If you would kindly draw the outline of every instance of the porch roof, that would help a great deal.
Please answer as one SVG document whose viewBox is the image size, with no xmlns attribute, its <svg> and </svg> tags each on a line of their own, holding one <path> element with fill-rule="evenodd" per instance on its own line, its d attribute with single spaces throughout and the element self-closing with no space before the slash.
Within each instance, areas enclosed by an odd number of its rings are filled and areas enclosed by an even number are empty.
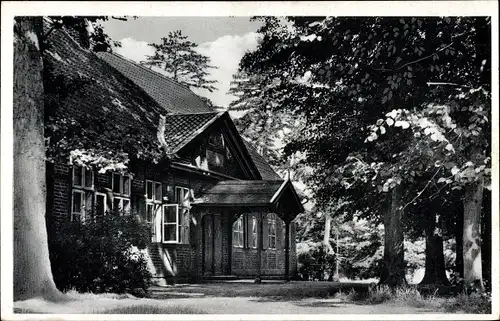
<svg viewBox="0 0 500 321">
<path fill-rule="evenodd" d="M 299 196 L 290 180 L 254 180 L 232 181 L 221 181 L 206 191 L 191 204 L 194 206 L 216 206 L 239 207 L 267 207 L 279 214 L 283 214 L 294 217 L 304 210 Z"/>
</svg>

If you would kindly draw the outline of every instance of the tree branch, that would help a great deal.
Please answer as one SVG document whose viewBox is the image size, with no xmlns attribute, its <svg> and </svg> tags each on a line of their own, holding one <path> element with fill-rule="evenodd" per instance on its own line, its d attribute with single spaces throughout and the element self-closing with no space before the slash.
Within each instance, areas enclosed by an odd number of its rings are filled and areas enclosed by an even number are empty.
<svg viewBox="0 0 500 321">
<path fill-rule="evenodd" d="M 452 41 L 452 42 L 445 46 L 438 49 L 432 53 L 424 57 L 422 57 L 418 59 L 404 64 L 399 67 L 391 69 L 379 68 L 381 69 L 372 68 L 373 70 L 378 71 L 396 71 L 412 64 L 414 64 L 427 59 L 440 52 L 452 46 L 453 45 L 455 40 Z M 464 34 L 466 32 L 459 34 L 452 37 L 452 39 L 456 38 Z"/>
<path fill-rule="evenodd" d="M 402 210 L 403 212 L 405 208 L 412 203 L 419 197 L 422 195 L 422 194 L 427 188 L 434 179 L 437 174 L 438 174 L 442 167 L 440 167 L 434 174 L 424 187 L 411 201 L 407 203 L 403 206 Z"/>
</svg>

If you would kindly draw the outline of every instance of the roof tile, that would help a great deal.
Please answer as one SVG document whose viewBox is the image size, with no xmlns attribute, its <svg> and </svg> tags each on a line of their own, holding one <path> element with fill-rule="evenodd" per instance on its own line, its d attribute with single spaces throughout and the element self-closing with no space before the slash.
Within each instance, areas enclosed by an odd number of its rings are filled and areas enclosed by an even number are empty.
<svg viewBox="0 0 500 321">
<path fill-rule="evenodd" d="M 168 111 L 172 113 L 186 113 L 209 112 L 214 110 L 206 105 L 201 98 L 185 86 L 155 71 L 138 64 L 122 56 L 115 53 L 101 52 L 96 54 L 139 86 Z"/>
</svg>

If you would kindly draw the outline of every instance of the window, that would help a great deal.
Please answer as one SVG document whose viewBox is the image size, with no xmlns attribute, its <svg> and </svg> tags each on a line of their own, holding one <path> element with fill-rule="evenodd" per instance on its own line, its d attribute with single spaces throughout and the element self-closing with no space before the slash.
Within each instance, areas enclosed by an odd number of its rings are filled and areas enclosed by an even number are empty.
<svg viewBox="0 0 500 321">
<path fill-rule="evenodd" d="M 92 211 L 93 201 L 94 176 L 92 170 L 86 168 L 81 166 L 74 165 L 72 169 L 72 180 L 71 215 L 70 217 L 71 221 L 85 221 L 87 215 L 90 215 Z"/>
<path fill-rule="evenodd" d="M 120 194 L 124 196 L 130 196 L 131 184 L 131 177 L 127 175 L 122 175 L 117 173 L 113 173 L 112 176 L 112 189 L 113 193 L 118 194 Z"/>
<path fill-rule="evenodd" d="M 251 232 L 249 246 L 252 248 L 257 248 L 257 218 L 254 216 L 252 216 L 251 223 Z"/>
<path fill-rule="evenodd" d="M 234 221 L 233 228 L 233 246 L 243 248 L 244 244 L 244 232 L 243 219 L 243 215 L 241 215 L 235 223 Z"/>
<path fill-rule="evenodd" d="M 178 243 L 179 239 L 178 228 L 178 204 L 167 204 L 163 205 L 162 226 L 163 227 L 162 240 L 165 243 Z"/>
<path fill-rule="evenodd" d="M 221 133 L 214 133 L 209 136 L 208 143 L 209 145 L 218 148 L 223 148 L 224 146 L 224 142 L 223 137 Z"/>
<path fill-rule="evenodd" d="M 275 249 L 276 247 L 276 218 L 275 214 L 270 214 L 268 217 L 268 228 L 269 228 L 268 232 L 269 248 L 271 249 Z"/>
<path fill-rule="evenodd" d="M 189 237 L 190 215 L 190 210 L 189 212 L 190 204 L 190 196 L 191 194 L 188 188 L 176 186 L 175 191 L 175 200 L 179 208 L 178 218 L 179 224 L 178 228 L 179 238 L 179 242 L 185 244 L 189 244 Z"/>
<path fill-rule="evenodd" d="M 146 180 L 146 200 L 151 202 L 160 203 L 162 202 L 162 184 L 159 182 L 148 180 Z"/>
<path fill-rule="evenodd" d="M 94 178 L 93 171 L 84 167 L 75 165 L 73 167 L 73 187 L 76 188 L 84 188 L 93 189 L 94 185 Z"/>
<path fill-rule="evenodd" d="M 86 218 L 86 214 L 90 214 L 92 209 L 92 192 L 83 190 L 74 189 L 72 192 L 72 202 L 71 221 L 80 221 L 84 222 Z"/>
<path fill-rule="evenodd" d="M 113 210 L 117 210 L 126 214 L 130 214 L 130 199 L 116 196 L 113 199 Z"/>
<path fill-rule="evenodd" d="M 100 216 L 105 215 L 106 212 L 108 211 L 106 199 L 106 194 L 102 193 L 96 193 L 95 196 L 95 213 L 97 216 L 102 215 Z"/>
<path fill-rule="evenodd" d="M 206 153 L 207 155 L 207 162 L 209 166 L 218 167 L 222 167 L 224 166 L 224 162 L 225 156 L 221 153 L 209 149 L 208 148 Z"/>
</svg>

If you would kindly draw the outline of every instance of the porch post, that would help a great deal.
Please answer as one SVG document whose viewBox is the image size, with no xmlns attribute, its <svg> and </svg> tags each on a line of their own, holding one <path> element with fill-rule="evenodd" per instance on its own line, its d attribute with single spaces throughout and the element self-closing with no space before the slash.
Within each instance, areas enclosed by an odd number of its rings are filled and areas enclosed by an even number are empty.
<svg viewBox="0 0 500 321">
<path fill-rule="evenodd" d="M 287 218 L 287 220 L 285 220 L 285 280 L 287 283 L 290 279 L 290 274 L 289 276 L 290 270 L 290 257 L 289 259 L 290 251 L 290 222 Z"/>
<path fill-rule="evenodd" d="M 257 283 L 261 283 L 261 254 L 263 246 L 263 217 L 262 212 L 258 212 L 258 229 L 257 233 L 258 237 L 257 256 L 258 265 L 257 270 L 257 274 L 254 282 Z"/>
</svg>

